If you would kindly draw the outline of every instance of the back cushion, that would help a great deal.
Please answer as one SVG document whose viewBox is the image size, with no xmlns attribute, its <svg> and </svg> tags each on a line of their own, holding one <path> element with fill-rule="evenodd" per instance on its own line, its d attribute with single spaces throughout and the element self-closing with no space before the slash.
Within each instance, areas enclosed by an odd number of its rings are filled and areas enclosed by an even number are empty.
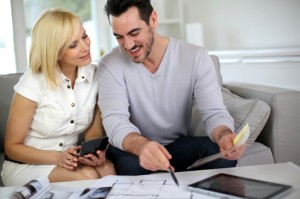
<svg viewBox="0 0 300 199">
<path fill-rule="evenodd" d="M 218 57 L 214 55 L 211 55 L 211 58 L 214 64 L 218 79 L 219 84 L 221 87 L 223 83 L 222 78 L 220 71 L 220 65 Z"/>
<path fill-rule="evenodd" d="M 221 89 L 225 106 L 226 106 L 228 111 L 234 119 L 234 128 L 235 132 L 239 132 L 244 125 L 248 122 L 250 129 L 250 136 L 246 143 L 246 146 L 251 146 L 258 136 L 265 125 L 269 117 L 271 109 L 269 105 L 261 100 L 257 99 L 245 99 L 236 95 L 232 93 L 227 89 L 222 87 Z M 193 110 L 192 117 L 191 130 L 189 135 L 194 136 L 205 136 L 207 135 L 205 131 L 204 124 L 201 120 L 201 116 L 195 108 Z M 222 80 L 220 72 L 220 67 L 218 59 L 216 56 L 210 56 L 214 62 L 220 85 L 222 85 Z"/>
<path fill-rule="evenodd" d="M 228 111 L 234 120 L 234 128 L 235 132 L 239 132 L 246 123 L 248 123 L 250 128 L 250 136 L 246 143 L 246 146 L 251 146 L 258 136 L 265 125 L 269 117 L 271 108 L 268 104 L 258 99 L 245 99 L 238 96 L 230 92 L 228 89 L 222 88 L 222 92 L 224 100 L 224 104 L 226 105 Z M 192 118 L 191 131 L 189 135 L 194 136 L 205 136 L 207 135 L 205 131 L 204 124 L 201 120 L 201 116 L 195 108 L 193 108 Z"/>
<path fill-rule="evenodd" d="M 222 92 L 224 100 L 224 104 L 225 104 L 234 121 L 235 132 L 239 132 L 246 123 L 248 123 L 250 128 L 250 136 L 246 143 L 247 147 L 248 146 L 252 145 L 261 132 L 267 121 L 270 115 L 271 108 L 267 103 L 261 100 L 253 98 L 251 99 L 245 99 L 234 94 L 227 89 L 222 87 Z"/>
<path fill-rule="evenodd" d="M 16 84 L 23 73 L 15 73 L 17 74 L 0 75 L 0 91 L 1 95 L 0 100 L 0 146 L 0 152 L 3 152 L 4 150 L 4 140 L 6 131 L 6 127 L 7 119 L 10 107 L 12 97 L 14 93 L 13 87 Z"/>
</svg>

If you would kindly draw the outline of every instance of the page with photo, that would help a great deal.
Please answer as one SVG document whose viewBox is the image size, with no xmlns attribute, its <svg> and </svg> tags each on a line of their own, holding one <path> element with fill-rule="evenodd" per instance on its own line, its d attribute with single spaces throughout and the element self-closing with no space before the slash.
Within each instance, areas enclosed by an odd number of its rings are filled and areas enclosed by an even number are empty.
<svg viewBox="0 0 300 199">
<path fill-rule="evenodd" d="M 37 197 L 40 199 L 105 199 L 111 188 L 112 187 L 103 187 L 97 188 L 99 187 L 87 188 L 78 188 L 62 186 L 51 186 L 51 188 Z"/>
<path fill-rule="evenodd" d="M 42 176 L 37 179 L 31 180 L 31 181 L 27 183 L 16 191 L 12 193 L 12 195 L 8 198 L 13 199 L 28 199 L 35 198 L 48 189 L 50 184 L 48 179 L 46 176 Z"/>
<path fill-rule="evenodd" d="M 111 188 L 112 187 L 93 187 L 89 188 L 81 187 L 74 187 L 62 186 L 49 183 L 47 176 L 42 176 L 38 178 L 31 181 L 27 183 L 23 186 L 18 189 L 9 196 L 8 199 L 104 199 L 108 194 Z"/>
</svg>

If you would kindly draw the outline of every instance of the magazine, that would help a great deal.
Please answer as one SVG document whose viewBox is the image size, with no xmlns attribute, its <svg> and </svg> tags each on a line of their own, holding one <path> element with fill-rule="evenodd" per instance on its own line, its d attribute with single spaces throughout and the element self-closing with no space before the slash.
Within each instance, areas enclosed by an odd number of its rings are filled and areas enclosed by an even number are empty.
<svg viewBox="0 0 300 199">
<path fill-rule="evenodd" d="M 84 188 L 68 187 L 56 185 L 50 185 L 48 178 L 46 176 L 42 176 L 29 182 L 11 194 L 7 199 L 37 199 L 35 198 L 42 199 L 104 199 L 110 191 L 111 187 L 100 187 Z"/>
</svg>

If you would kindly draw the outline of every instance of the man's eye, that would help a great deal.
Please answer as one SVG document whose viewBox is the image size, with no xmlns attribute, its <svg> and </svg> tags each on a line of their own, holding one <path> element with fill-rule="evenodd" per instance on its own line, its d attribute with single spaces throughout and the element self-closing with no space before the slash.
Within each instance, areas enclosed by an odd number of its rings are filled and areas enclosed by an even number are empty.
<svg viewBox="0 0 300 199">
<path fill-rule="evenodd" d="M 136 36 L 141 32 L 137 31 L 139 32 L 133 32 L 132 31 L 131 36 Z"/>
</svg>

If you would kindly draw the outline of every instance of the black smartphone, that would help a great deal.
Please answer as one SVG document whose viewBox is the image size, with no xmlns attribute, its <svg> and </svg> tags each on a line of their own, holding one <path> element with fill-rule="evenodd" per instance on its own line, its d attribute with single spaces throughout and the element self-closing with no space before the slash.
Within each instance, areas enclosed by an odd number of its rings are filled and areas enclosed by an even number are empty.
<svg viewBox="0 0 300 199">
<path fill-rule="evenodd" d="M 81 143 L 81 149 L 78 154 L 78 156 L 83 156 L 87 154 L 92 154 L 96 155 L 96 151 L 99 150 L 105 150 L 107 146 L 108 142 L 108 137 L 106 136 L 104 137 L 99 138 L 88 140 L 87 140 Z"/>
</svg>

